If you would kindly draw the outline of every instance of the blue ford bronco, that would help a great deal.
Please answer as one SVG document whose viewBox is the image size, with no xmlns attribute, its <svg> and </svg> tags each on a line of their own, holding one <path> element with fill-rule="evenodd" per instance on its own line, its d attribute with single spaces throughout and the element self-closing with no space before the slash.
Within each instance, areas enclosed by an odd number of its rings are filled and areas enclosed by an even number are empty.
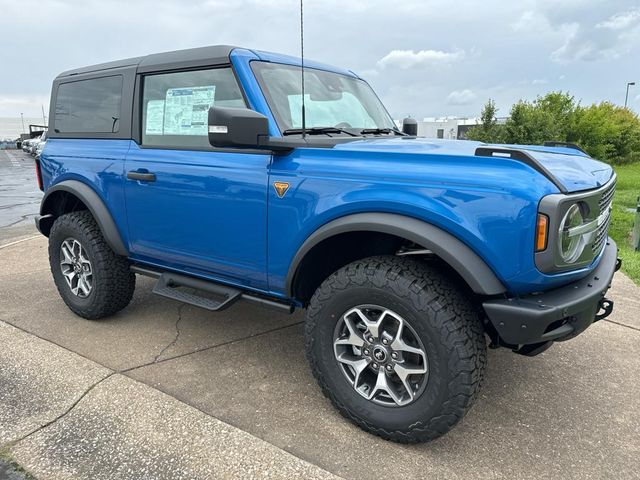
<svg viewBox="0 0 640 480">
<path fill-rule="evenodd" d="M 302 90 L 300 59 L 224 45 L 143 56 L 64 72 L 53 81 L 48 142 L 37 164 L 38 182 L 45 193 L 36 223 L 40 232 L 49 238 L 50 267 L 59 293 L 73 313 L 88 319 L 102 319 L 128 306 L 139 274 L 157 278 L 154 293 L 217 312 L 242 299 L 286 312 L 306 308 L 305 349 L 312 371 L 322 390 L 343 415 L 367 431 L 400 443 L 435 439 L 452 428 L 468 411 L 482 384 L 488 348 L 506 347 L 520 354 L 534 356 L 556 342 L 570 339 L 610 313 L 614 304 L 604 296 L 620 263 L 615 243 L 607 235 L 616 177 L 610 166 L 593 159 L 574 145 L 551 143 L 541 146 L 510 146 L 419 138 L 409 118 L 400 131 L 369 85 L 352 71 L 306 61 Z"/>
</svg>

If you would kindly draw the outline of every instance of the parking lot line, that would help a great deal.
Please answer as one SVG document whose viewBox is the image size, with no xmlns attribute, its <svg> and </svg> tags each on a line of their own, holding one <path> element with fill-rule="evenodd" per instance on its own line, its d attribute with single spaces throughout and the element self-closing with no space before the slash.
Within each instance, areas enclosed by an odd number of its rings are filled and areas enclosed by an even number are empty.
<svg viewBox="0 0 640 480">
<path fill-rule="evenodd" d="M 36 239 L 41 237 L 41 235 L 36 235 L 18 240 L 7 244 L 1 245 L 0 244 L 0 249 L 2 249 L 21 243 L 30 240 Z"/>
<path fill-rule="evenodd" d="M 19 167 L 21 166 L 20 163 L 16 157 L 11 153 L 5 150 L 6 151 L 3 151 L 10 161 L 13 167 Z"/>
</svg>

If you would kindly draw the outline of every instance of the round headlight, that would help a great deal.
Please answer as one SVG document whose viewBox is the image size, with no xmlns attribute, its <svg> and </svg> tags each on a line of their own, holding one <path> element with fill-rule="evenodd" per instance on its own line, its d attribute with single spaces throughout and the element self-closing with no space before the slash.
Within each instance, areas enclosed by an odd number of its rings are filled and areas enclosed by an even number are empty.
<svg viewBox="0 0 640 480">
<path fill-rule="evenodd" d="M 574 204 L 569 208 L 562 221 L 560 226 L 559 247 L 560 254 L 563 260 L 567 263 L 573 263 L 579 258 L 583 251 L 585 243 L 582 235 L 570 235 L 570 229 L 582 225 L 584 220 L 578 205 Z"/>
</svg>

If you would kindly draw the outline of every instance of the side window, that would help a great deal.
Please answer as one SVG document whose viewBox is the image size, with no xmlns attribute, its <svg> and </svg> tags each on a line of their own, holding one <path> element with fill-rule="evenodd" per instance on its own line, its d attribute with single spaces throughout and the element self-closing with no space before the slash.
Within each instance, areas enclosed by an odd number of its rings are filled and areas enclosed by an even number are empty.
<svg viewBox="0 0 640 480">
<path fill-rule="evenodd" d="M 115 75 L 106 77 L 62 83 L 58 86 L 55 107 L 54 128 L 56 133 L 117 133 L 119 129 L 119 122 L 121 110 L 123 80 L 121 75 Z"/>
<path fill-rule="evenodd" d="M 208 139 L 208 111 L 211 106 L 236 107 L 240 108 L 247 107 L 231 67 L 214 69 L 149 75 L 143 78 L 142 133 L 142 145 L 149 145 L 175 147 L 206 147 L 210 145 Z"/>
</svg>

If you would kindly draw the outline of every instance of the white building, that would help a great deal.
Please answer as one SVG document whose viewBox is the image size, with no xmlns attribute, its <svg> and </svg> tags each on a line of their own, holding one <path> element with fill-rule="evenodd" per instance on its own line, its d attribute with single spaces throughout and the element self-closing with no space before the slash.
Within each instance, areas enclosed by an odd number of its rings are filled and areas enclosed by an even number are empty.
<svg viewBox="0 0 640 480">
<path fill-rule="evenodd" d="M 435 118 L 425 118 L 421 121 L 418 122 L 418 136 L 421 136 L 429 138 L 452 139 L 457 139 L 461 137 L 459 130 L 459 126 L 472 126 L 477 125 L 478 121 L 476 118 L 467 118 L 447 117 Z"/>
<path fill-rule="evenodd" d="M 480 123 L 480 119 L 476 117 L 469 118 L 447 117 L 442 117 L 438 118 L 432 117 L 430 118 L 425 118 L 421 121 L 418 121 L 418 136 L 430 138 L 455 139 L 464 139 L 466 131 L 470 128 Z M 503 124 L 507 118 L 497 118 L 498 124 Z"/>
</svg>

